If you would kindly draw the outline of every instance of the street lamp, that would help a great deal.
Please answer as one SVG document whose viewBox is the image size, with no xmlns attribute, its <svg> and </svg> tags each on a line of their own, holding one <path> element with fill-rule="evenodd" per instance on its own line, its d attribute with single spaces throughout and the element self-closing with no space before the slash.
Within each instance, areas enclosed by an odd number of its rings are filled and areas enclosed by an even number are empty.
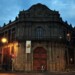
<svg viewBox="0 0 75 75">
<path fill-rule="evenodd" d="M 3 44 L 8 43 L 8 39 L 5 37 L 4 36 L 1 40 L 1 41 Z M 11 61 L 12 59 L 12 70 L 13 72 L 13 68 L 14 60 L 14 54 L 10 55 L 12 56 Z M 3 53 L 2 55 L 2 65 L 3 63 Z"/>
<path fill-rule="evenodd" d="M 7 43 L 8 42 L 7 38 L 3 37 L 1 40 L 2 43 Z"/>
<path fill-rule="evenodd" d="M 67 50 L 67 56 L 68 66 L 69 64 L 69 50 L 71 45 L 70 41 L 71 43 L 71 34 L 69 32 L 66 34 L 67 38 L 67 47 L 68 45 Z M 72 60 L 71 58 L 70 61 Z"/>
<path fill-rule="evenodd" d="M 67 39 L 70 43 L 71 37 L 70 33 L 67 33 Z"/>
<path fill-rule="evenodd" d="M 67 37 L 71 36 L 70 35 L 70 33 L 67 33 Z"/>
<path fill-rule="evenodd" d="M 70 58 L 71 63 L 73 60 L 73 58 Z"/>
<path fill-rule="evenodd" d="M 7 38 L 3 37 L 2 39 L 1 37 L 1 43 L 3 43 L 4 44 L 8 42 Z M 2 52 L 1 63 L 3 67 L 3 54 Z"/>
</svg>

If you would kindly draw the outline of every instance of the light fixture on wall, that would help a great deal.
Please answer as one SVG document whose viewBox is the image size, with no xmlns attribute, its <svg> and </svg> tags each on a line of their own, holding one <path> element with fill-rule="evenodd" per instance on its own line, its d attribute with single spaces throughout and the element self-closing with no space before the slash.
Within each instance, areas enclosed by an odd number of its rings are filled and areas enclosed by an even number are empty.
<svg viewBox="0 0 75 75">
<path fill-rule="evenodd" d="M 8 42 L 7 38 L 3 37 L 1 40 L 2 43 L 7 43 Z"/>
</svg>

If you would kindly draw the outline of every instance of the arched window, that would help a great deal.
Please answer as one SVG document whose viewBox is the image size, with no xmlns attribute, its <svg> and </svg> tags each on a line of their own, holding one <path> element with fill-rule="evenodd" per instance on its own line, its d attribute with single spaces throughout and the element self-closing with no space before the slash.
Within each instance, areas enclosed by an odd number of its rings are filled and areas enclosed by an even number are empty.
<svg viewBox="0 0 75 75">
<path fill-rule="evenodd" d="M 42 38 L 44 37 L 44 31 L 42 27 L 37 27 L 36 30 L 36 38 L 39 38 L 37 39 Z"/>
</svg>

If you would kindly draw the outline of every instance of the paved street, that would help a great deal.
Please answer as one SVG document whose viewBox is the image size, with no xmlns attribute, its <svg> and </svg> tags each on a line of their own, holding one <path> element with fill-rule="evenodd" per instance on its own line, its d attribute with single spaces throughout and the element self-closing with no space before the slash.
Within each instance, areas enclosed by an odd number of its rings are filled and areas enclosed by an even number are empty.
<svg viewBox="0 0 75 75">
<path fill-rule="evenodd" d="M 75 72 L 63 72 L 57 73 L 59 72 L 56 72 L 52 73 L 0 73 L 0 75 L 75 75 Z"/>
</svg>

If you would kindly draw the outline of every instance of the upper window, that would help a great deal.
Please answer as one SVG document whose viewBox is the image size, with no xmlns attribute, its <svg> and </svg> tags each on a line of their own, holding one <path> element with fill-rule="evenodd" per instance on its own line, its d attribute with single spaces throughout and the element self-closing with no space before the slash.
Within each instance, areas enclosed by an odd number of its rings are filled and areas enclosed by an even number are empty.
<svg viewBox="0 0 75 75">
<path fill-rule="evenodd" d="M 44 34 L 44 31 L 42 27 L 37 27 L 36 32 L 36 37 L 39 38 L 43 38 Z"/>
<path fill-rule="evenodd" d="M 12 28 L 11 37 L 12 42 L 14 39 L 15 41 L 15 28 Z"/>
<path fill-rule="evenodd" d="M 53 26 L 55 27 L 50 27 L 50 36 L 53 38 L 57 38 L 55 37 L 59 38 L 62 37 L 62 39 L 64 35 L 62 34 L 64 34 L 63 31 L 62 27 L 57 27 Z"/>
</svg>

